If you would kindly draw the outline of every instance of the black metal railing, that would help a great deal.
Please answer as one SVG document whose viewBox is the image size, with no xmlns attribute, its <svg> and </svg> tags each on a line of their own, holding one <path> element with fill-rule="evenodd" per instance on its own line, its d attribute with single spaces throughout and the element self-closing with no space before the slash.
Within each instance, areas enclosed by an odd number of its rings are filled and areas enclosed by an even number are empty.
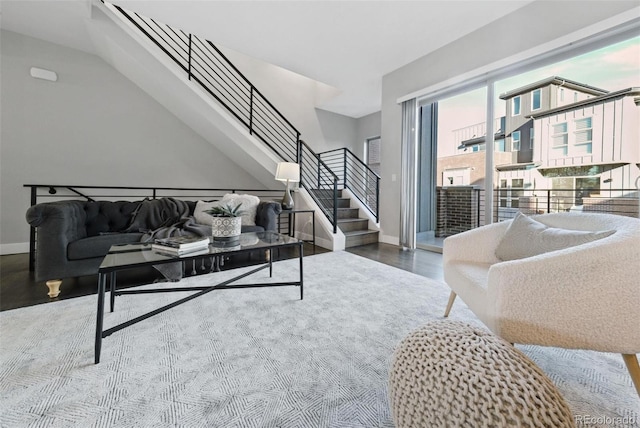
<svg viewBox="0 0 640 428">
<path fill-rule="evenodd" d="M 339 180 L 338 186 L 350 190 L 353 195 L 373 214 L 377 223 L 379 220 L 379 198 L 380 178 L 378 174 L 374 171 L 347 148 L 342 148 L 324 152 L 319 154 L 320 157 L 331 170 L 338 176 Z"/>
<path fill-rule="evenodd" d="M 337 212 L 338 178 L 330 166 L 305 143 L 300 138 L 300 133 L 225 56 L 212 42 L 198 38 L 193 34 L 178 30 L 115 5 L 111 5 L 178 65 L 184 70 L 187 79 L 195 82 L 246 127 L 250 134 L 255 136 L 264 143 L 282 160 L 299 163 L 301 171 L 301 185 L 309 190 L 311 196 L 332 224 L 334 233 L 337 231 Z M 375 216 L 378 222 L 379 204 L 379 177 L 351 152 L 345 149 L 342 173 L 344 182 L 352 192 Z"/>
<path fill-rule="evenodd" d="M 338 184 L 339 178 L 320 157 L 304 141 L 300 140 L 298 146 L 298 162 L 300 166 L 301 185 L 306 188 L 310 195 L 321 209 L 333 226 L 333 233 L 337 233 Z"/>
<path fill-rule="evenodd" d="M 635 217 L 639 217 L 639 191 L 635 189 L 544 189 L 507 188 L 494 189 L 494 221 L 501 221 L 513 218 L 518 211 L 528 215 L 556 212 L 568 212 L 573 211 L 607 213 Z"/>
<path fill-rule="evenodd" d="M 146 199 L 154 199 L 166 197 L 173 197 L 185 200 L 212 200 L 221 199 L 226 193 L 249 193 L 258 197 L 262 200 L 279 200 L 282 196 L 282 190 L 256 189 L 210 188 L 166 187 L 105 186 L 34 184 L 27 184 L 23 186 L 30 189 L 30 206 L 43 202 L 50 202 L 82 198 L 87 201 L 108 200 L 121 200 L 136 201 Z M 33 271 L 35 267 L 36 247 L 36 227 L 30 227 L 29 252 L 29 270 Z"/>
<path fill-rule="evenodd" d="M 573 212 L 606 213 L 640 218 L 640 206 L 639 191 L 634 189 L 541 189 L 511 188 L 495 188 L 493 192 L 493 222 L 505 221 L 513 218 L 519 212 L 530 215 L 558 212 Z M 436 236 L 445 237 L 490 223 L 485 220 L 485 190 L 468 186 L 437 187 L 438 194 Z"/>
<path fill-rule="evenodd" d="M 196 83 L 247 128 L 250 134 L 257 137 L 281 158 L 295 163 L 297 144 L 301 133 L 278 110 L 226 57 L 213 43 L 138 14 L 124 9 L 116 5 L 111 5 L 180 67 L 184 70 L 186 78 Z"/>
</svg>

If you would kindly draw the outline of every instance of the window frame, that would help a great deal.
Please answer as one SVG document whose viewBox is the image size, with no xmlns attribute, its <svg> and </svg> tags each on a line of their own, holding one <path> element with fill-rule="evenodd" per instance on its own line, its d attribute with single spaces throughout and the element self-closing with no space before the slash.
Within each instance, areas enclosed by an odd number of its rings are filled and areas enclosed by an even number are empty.
<svg viewBox="0 0 640 428">
<path fill-rule="evenodd" d="M 511 147 L 511 151 L 520 151 L 521 149 L 521 133 L 520 129 L 512 132 L 511 139 L 512 146 Z M 517 140 L 515 137 L 517 134 Z M 516 145 L 516 141 L 517 143 L 517 148 Z"/>
<path fill-rule="evenodd" d="M 573 133 L 574 135 L 574 139 L 573 146 L 576 147 L 576 155 L 591 155 L 593 148 L 593 116 L 589 116 L 574 120 L 574 129 Z M 588 135 L 590 137 L 586 140 L 578 143 L 578 135 L 583 133 Z M 584 122 L 588 121 L 588 126 L 581 128 L 578 127 L 578 122 Z M 585 153 L 579 153 L 582 152 L 582 146 L 587 148 Z"/>
<path fill-rule="evenodd" d="M 558 149 L 562 149 L 562 153 L 560 156 L 556 155 L 551 157 L 555 158 L 559 158 L 564 157 L 568 155 L 568 148 L 569 144 L 568 139 L 568 133 L 569 129 L 567 120 L 563 122 L 558 122 L 552 125 L 551 127 L 553 131 L 550 136 L 551 138 L 551 143 L 549 147 L 551 152 L 552 153 L 557 154 Z M 555 139 L 559 137 L 563 137 L 564 141 L 562 144 L 557 144 Z M 561 126 L 564 125 L 564 130 L 557 132 L 557 127 Z"/>
<path fill-rule="evenodd" d="M 518 116 L 520 116 L 522 111 L 522 106 L 521 97 L 522 96 L 518 95 L 512 98 L 512 115 L 513 117 Z M 518 100 L 517 105 L 518 103 L 518 108 L 516 113 L 516 99 Z"/>
<path fill-rule="evenodd" d="M 542 88 L 538 88 L 531 91 L 531 111 L 541 110 L 542 106 Z M 534 103 L 536 98 L 535 93 L 538 93 L 538 108 L 537 106 L 536 108 Z"/>
</svg>

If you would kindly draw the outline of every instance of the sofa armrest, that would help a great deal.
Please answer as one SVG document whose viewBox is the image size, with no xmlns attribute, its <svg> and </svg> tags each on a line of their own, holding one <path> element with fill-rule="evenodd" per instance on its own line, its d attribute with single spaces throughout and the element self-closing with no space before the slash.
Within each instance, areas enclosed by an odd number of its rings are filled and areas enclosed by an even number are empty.
<svg viewBox="0 0 640 428">
<path fill-rule="evenodd" d="M 277 219 L 282 210 L 281 203 L 272 201 L 263 201 L 258 204 L 256 215 L 256 225 L 261 226 L 267 231 L 277 231 Z"/>
<path fill-rule="evenodd" d="M 499 243 L 511 222 L 506 221 L 504 222 L 490 224 L 455 235 L 445 238 L 443 245 L 443 265 L 447 265 L 451 260 L 458 260 L 479 263 L 485 263 L 492 264 L 500 261 L 495 255 L 495 251 Z"/>
<path fill-rule="evenodd" d="M 32 206 L 26 211 L 26 220 L 32 226 L 37 228 L 36 243 L 36 281 L 53 279 L 56 272 L 63 271 L 67 261 L 67 244 L 87 236 L 85 224 L 86 218 L 85 201 L 61 201 L 59 202 L 43 203 Z"/>
<path fill-rule="evenodd" d="M 487 301 L 495 305 L 488 310 L 493 313 L 492 330 L 507 340 L 515 342 L 633 354 L 640 352 L 640 281 L 640 264 L 640 247 L 637 236 L 624 236 L 620 233 L 615 233 L 609 237 L 589 243 L 528 258 L 494 264 L 488 271 Z"/>
</svg>

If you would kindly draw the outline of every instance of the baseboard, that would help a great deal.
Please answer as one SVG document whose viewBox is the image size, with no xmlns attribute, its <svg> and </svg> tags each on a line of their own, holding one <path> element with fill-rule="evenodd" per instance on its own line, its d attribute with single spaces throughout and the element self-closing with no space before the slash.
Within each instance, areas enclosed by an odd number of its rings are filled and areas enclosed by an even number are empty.
<svg viewBox="0 0 640 428">
<path fill-rule="evenodd" d="M 318 246 L 327 249 L 331 250 L 332 248 L 332 241 L 318 237 L 316 235 L 315 244 Z M 295 232 L 295 236 L 297 239 L 310 241 L 313 240 L 313 236 L 310 234 L 298 232 Z"/>
<path fill-rule="evenodd" d="M 379 242 L 380 242 L 397 246 L 399 246 L 399 237 L 392 236 L 380 234 Z"/>
<path fill-rule="evenodd" d="M 29 253 L 29 245 L 28 241 L 23 243 L 0 244 L 0 255 L 7 255 L 14 254 Z"/>
</svg>

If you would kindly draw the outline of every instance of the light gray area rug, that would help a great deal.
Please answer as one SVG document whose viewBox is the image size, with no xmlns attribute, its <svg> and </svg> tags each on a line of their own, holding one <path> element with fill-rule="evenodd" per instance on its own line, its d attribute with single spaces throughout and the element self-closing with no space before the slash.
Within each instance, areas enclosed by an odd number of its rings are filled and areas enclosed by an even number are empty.
<svg viewBox="0 0 640 428">
<path fill-rule="evenodd" d="M 393 427 L 387 396 L 388 371 L 394 348 L 407 333 L 432 320 L 441 319 L 450 292 L 446 285 L 345 252 L 332 252 L 305 258 L 305 299 L 300 301 L 297 287 L 227 290 L 213 292 L 107 337 L 103 342 L 101 364 L 93 365 L 96 295 L 8 311 L 0 313 L 1 344 L 0 415 L 2 426 L 117 427 Z M 566 398 L 575 414 L 597 418 L 589 426 L 638 426 L 640 404 L 620 355 L 527 346 L 518 346 L 547 373 Z M 105 314 L 105 328 L 182 297 L 183 293 L 121 296 L 116 299 L 116 312 Z M 297 260 L 274 263 L 274 277 L 296 279 Z M 200 285 L 232 276 L 238 271 L 182 279 L 179 285 Z M 451 319 L 479 323 L 459 299 L 452 310 Z M 266 270 L 253 276 L 263 282 L 269 275 Z M 611 423 L 626 420 L 634 424 Z"/>
</svg>

